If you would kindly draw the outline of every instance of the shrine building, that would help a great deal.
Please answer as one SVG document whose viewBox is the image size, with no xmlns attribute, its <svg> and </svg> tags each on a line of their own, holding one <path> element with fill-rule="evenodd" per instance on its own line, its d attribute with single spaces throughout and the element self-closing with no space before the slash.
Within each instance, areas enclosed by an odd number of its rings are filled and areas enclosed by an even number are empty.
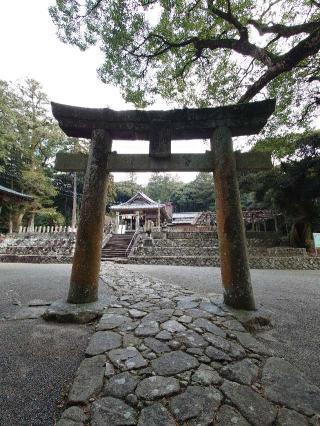
<svg viewBox="0 0 320 426">
<path fill-rule="evenodd" d="M 159 227 L 163 224 L 172 220 L 172 203 L 162 203 L 154 201 L 141 191 L 125 202 L 117 205 L 112 205 L 110 208 L 111 211 L 116 213 L 116 233 L 123 233 L 126 231 L 134 231 L 145 226 L 148 222 L 152 222 L 153 226 L 157 226 Z"/>
</svg>

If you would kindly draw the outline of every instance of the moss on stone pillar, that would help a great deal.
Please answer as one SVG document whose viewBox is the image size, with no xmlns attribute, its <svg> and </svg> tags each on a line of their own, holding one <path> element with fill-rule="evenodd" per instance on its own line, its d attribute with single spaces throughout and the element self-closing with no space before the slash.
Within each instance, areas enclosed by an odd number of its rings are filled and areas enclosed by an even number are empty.
<svg viewBox="0 0 320 426">
<path fill-rule="evenodd" d="M 68 300 L 69 303 L 89 303 L 98 300 L 98 287 L 101 257 L 101 251 L 106 200 L 107 177 L 108 179 L 107 165 L 108 155 L 111 150 L 112 141 L 110 135 L 106 130 L 93 130 L 87 168 L 85 178 L 76 243 L 69 289 Z"/>
<path fill-rule="evenodd" d="M 243 217 L 241 209 L 235 157 L 233 149 L 231 131 L 225 127 L 215 129 L 211 142 L 211 147 L 214 154 L 214 173 L 216 200 L 217 220 L 217 228 L 219 240 L 222 281 L 224 288 L 224 300 L 226 304 L 237 309 L 255 310 L 255 305 L 251 282 L 247 251 L 246 240 Z"/>
</svg>

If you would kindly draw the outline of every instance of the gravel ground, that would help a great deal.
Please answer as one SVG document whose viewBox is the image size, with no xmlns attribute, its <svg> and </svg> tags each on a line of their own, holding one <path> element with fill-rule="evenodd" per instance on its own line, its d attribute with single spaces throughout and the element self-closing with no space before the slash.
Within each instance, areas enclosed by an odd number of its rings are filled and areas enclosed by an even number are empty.
<svg viewBox="0 0 320 426">
<path fill-rule="evenodd" d="M 59 411 L 59 402 L 66 384 L 72 381 L 74 374 L 83 358 L 92 330 L 90 326 L 70 325 L 60 325 L 46 322 L 40 319 L 34 320 L 0 320 L 0 337 L 1 341 L 0 358 L 0 425 L 9 426 L 53 426 L 55 416 Z M 68 287 L 68 281 L 71 265 L 0 264 L 0 317 L 14 313 L 20 308 L 12 304 L 12 300 L 16 299 L 24 305 L 33 299 L 43 299 L 49 301 L 65 297 Z"/>
<path fill-rule="evenodd" d="M 320 386 L 320 365 L 319 361 L 320 345 L 320 271 L 272 270 L 252 270 L 252 281 L 257 301 L 265 307 L 273 312 L 275 320 L 275 328 L 270 332 L 264 334 L 269 344 L 275 351 L 304 372 L 308 379 L 316 385 Z M 213 293 L 222 293 L 220 268 L 202 267 L 139 265 L 123 265 L 129 269 L 146 274 L 150 276 L 174 283 L 203 294 Z"/>
</svg>

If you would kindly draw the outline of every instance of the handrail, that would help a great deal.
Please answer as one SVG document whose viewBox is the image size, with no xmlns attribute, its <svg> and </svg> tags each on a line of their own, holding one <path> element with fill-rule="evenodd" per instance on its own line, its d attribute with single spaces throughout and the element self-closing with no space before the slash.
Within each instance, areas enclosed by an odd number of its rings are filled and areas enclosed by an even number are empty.
<svg viewBox="0 0 320 426">
<path fill-rule="evenodd" d="M 131 248 L 135 240 L 136 236 L 139 232 L 139 229 L 136 229 L 134 234 L 133 235 L 127 248 L 125 254 L 126 257 L 128 257 L 128 253 L 130 253 Z"/>
</svg>

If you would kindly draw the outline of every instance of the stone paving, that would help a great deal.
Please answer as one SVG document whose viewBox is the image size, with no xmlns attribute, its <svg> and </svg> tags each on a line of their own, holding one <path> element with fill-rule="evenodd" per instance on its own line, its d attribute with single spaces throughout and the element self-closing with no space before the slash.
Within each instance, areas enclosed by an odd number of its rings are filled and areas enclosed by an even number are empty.
<svg viewBox="0 0 320 426">
<path fill-rule="evenodd" d="M 136 425 L 141 426 L 194 426 L 217 425 L 259 426 L 278 425 L 285 426 L 320 425 L 320 389 L 306 381 L 302 374 L 283 359 L 274 357 L 269 348 L 248 332 L 237 319 L 210 299 L 173 285 L 129 271 L 118 265 L 108 263 L 103 265 L 102 278 L 114 291 L 115 297 L 111 304 L 106 308 L 87 349 L 85 358 L 79 368 L 68 397 L 68 406 L 56 426 L 80 426 L 86 424 L 94 426 Z"/>
</svg>

